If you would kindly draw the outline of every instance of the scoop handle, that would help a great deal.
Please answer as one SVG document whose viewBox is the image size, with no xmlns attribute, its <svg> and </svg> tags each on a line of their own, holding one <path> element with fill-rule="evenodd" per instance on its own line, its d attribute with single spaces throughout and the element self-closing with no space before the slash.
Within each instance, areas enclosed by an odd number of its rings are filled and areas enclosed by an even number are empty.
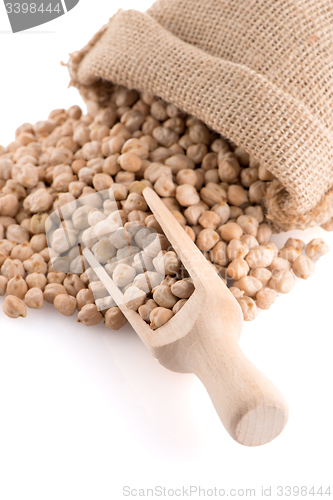
<svg viewBox="0 0 333 500">
<path fill-rule="evenodd" d="M 187 368 L 197 375 L 204 385 L 223 424 L 233 439 L 243 445 L 250 446 L 256 446 L 264 444 L 272 440 L 279 435 L 286 425 L 288 418 L 288 405 L 284 397 L 276 387 L 245 355 L 239 346 L 235 335 L 229 335 L 224 331 L 222 335 L 218 324 L 210 325 L 199 320 L 191 334 L 193 342 L 188 349 L 185 357 Z"/>
</svg>

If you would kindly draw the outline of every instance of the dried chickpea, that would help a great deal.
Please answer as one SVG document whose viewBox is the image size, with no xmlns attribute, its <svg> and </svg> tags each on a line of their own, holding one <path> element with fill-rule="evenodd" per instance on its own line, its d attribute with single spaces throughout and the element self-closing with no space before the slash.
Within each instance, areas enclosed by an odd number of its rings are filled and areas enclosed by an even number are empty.
<svg viewBox="0 0 333 500">
<path fill-rule="evenodd" d="M 246 257 L 246 261 L 251 269 L 265 267 L 269 267 L 272 262 L 274 257 L 274 253 L 272 249 L 261 246 L 259 246 L 250 250 Z"/>
<path fill-rule="evenodd" d="M 278 256 L 283 258 L 289 261 L 291 264 L 295 262 L 295 261 L 298 257 L 300 255 L 300 251 L 293 247 L 289 247 L 287 246 L 278 251 Z"/>
<path fill-rule="evenodd" d="M 215 230 L 219 225 L 220 227 L 220 217 L 216 212 L 210 211 L 204 211 L 200 217 L 199 216 L 198 222 L 204 229 L 208 229 Z"/>
<path fill-rule="evenodd" d="M 259 290 L 262 288 L 262 282 L 252 276 L 245 276 L 239 280 L 234 282 L 234 286 L 244 291 L 245 296 L 248 296 L 254 298 Z"/>
<path fill-rule="evenodd" d="M 233 222 L 228 222 L 225 224 L 220 226 L 217 230 L 223 240 L 229 242 L 233 239 L 240 239 L 240 238 L 243 234 L 243 230 L 237 223 Z"/>
<path fill-rule="evenodd" d="M 256 247 L 259 246 L 259 243 L 256 238 L 251 235 L 247 234 L 240 236 L 240 240 L 243 244 L 244 243 L 251 249 Z"/>
<path fill-rule="evenodd" d="M 23 265 L 25 269 L 28 273 L 36 273 L 45 274 L 46 276 L 47 270 L 47 265 L 41 255 L 37 254 L 34 254 L 33 256 L 23 262 Z"/>
<path fill-rule="evenodd" d="M 249 215 L 257 219 L 260 225 L 264 220 L 264 218 L 263 211 L 260 205 L 253 205 L 255 206 L 250 206 L 246 207 L 244 211 L 245 215 Z"/>
<path fill-rule="evenodd" d="M 141 305 L 138 309 L 138 311 L 142 319 L 148 323 L 150 320 L 150 315 L 151 311 L 157 307 L 159 307 L 153 299 L 149 299 L 145 304 Z"/>
<path fill-rule="evenodd" d="M 191 296 L 195 289 L 195 288 L 191 279 L 186 278 L 178 281 L 171 286 L 171 292 L 177 297 L 181 299 L 187 299 Z"/>
<path fill-rule="evenodd" d="M 2 306 L 3 312 L 9 317 L 15 319 L 22 317 L 26 317 L 27 313 L 26 308 L 26 306 L 22 300 L 15 296 L 11 295 L 7 295 L 4 302 Z"/>
<path fill-rule="evenodd" d="M 193 186 L 189 184 L 185 184 L 178 186 L 176 189 L 176 198 L 177 200 L 182 206 L 187 207 L 194 205 L 200 202 L 200 197 L 194 186 Z"/>
<path fill-rule="evenodd" d="M 243 259 L 239 258 L 234 260 L 228 265 L 227 269 L 227 273 L 228 277 L 235 280 L 239 280 L 247 275 L 249 271 L 249 267 L 248 263 Z"/>
<path fill-rule="evenodd" d="M 254 301 L 251 297 L 245 296 L 238 300 L 242 310 L 244 319 L 246 321 L 251 321 L 255 319 L 257 317 L 258 311 L 257 307 Z"/>
<path fill-rule="evenodd" d="M 123 314 L 119 307 L 112 307 L 107 310 L 107 311 L 105 315 L 105 327 L 112 330 L 118 330 L 124 326 L 127 322 L 126 318 Z"/>
<path fill-rule="evenodd" d="M 219 240 L 219 236 L 217 232 L 212 229 L 203 229 L 197 236 L 196 240 L 196 244 L 198 247 L 202 252 L 211 250 L 217 243 Z"/>
<path fill-rule="evenodd" d="M 272 262 L 269 267 L 269 268 L 272 272 L 276 269 L 281 270 L 286 270 L 290 271 L 292 266 L 291 267 L 291 263 L 287 260 L 281 257 L 274 257 Z"/>
<path fill-rule="evenodd" d="M 248 202 L 248 196 L 246 190 L 241 186 L 235 185 L 231 185 L 228 190 L 227 197 L 229 205 L 240 206 Z"/>
<path fill-rule="evenodd" d="M 295 261 L 292 265 L 292 269 L 295 275 L 299 278 L 306 279 L 310 277 L 314 274 L 315 269 L 315 265 L 311 259 L 306 255 L 300 255 Z"/>
<path fill-rule="evenodd" d="M 60 294 L 55 297 L 53 304 L 56 309 L 62 314 L 65 316 L 71 316 L 75 313 L 77 306 L 76 298 L 72 296 L 70 296 L 66 294 Z"/>
<path fill-rule="evenodd" d="M 103 315 L 99 312 L 95 304 L 87 304 L 82 307 L 78 314 L 78 319 L 77 321 L 85 325 L 86 326 L 95 326 L 99 324 L 102 320 L 103 319 Z"/>
<path fill-rule="evenodd" d="M 47 283 L 47 279 L 45 275 L 43 274 L 36 273 L 32 273 L 28 275 L 27 276 L 25 280 L 27 285 L 29 289 L 34 288 L 38 288 L 43 291 Z"/>
<path fill-rule="evenodd" d="M 46 302 L 53 304 L 54 300 L 57 295 L 63 294 L 67 294 L 65 287 L 63 285 L 55 283 L 50 283 L 48 284 L 47 284 L 44 290 L 44 298 Z"/>
<path fill-rule="evenodd" d="M 293 288 L 295 284 L 294 278 L 291 272 L 287 270 L 277 270 L 274 271 L 270 280 L 268 284 L 269 287 L 281 293 L 289 293 Z"/>
<path fill-rule="evenodd" d="M 32 309 L 42 309 L 44 305 L 44 297 L 43 293 L 41 289 L 36 287 L 31 287 L 27 292 L 25 296 L 25 300 L 26 306 Z"/>
<path fill-rule="evenodd" d="M 24 279 L 19 275 L 18 275 L 9 280 L 7 285 L 7 289 L 6 291 L 7 295 L 12 295 L 17 297 L 23 300 L 28 290 L 28 287 Z"/>
<path fill-rule="evenodd" d="M 305 246 L 305 244 L 302 240 L 298 239 L 290 238 L 286 241 L 285 246 L 286 247 L 292 247 L 299 251 L 300 253 L 304 250 Z"/>
<path fill-rule="evenodd" d="M 244 291 L 239 289 L 238 287 L 233 286 L 229 288 L 229 290 L 237 300 L 241 299 L 244 295 Z"/>
<path fill-rule="evenodd" d="M 185 305 L 188 299 L 180 299 L 182 300 L 178 300 L 176 304 L 173 306 L 172 310 L 173 314 L 175 314 L 179 312 L 181 308 Z"/>
<path fill-rule="evenodd" d="M 162 326 L 166 323 L 172 318 L 174 314 L 171 310 L 164 307 L 157 307 L 152 310 L 150 314 L 150 328 L 154 330 L 157 329 Z"/>
<path fill-rule="evenodd" d="M 94 304 L 95 302 L 94 296 L 92 291 L 87 288 L 86 288 L 79 290 L 79 291 L 76 297 L 77 303 L 77 308 L 79 312 L 85 305 L 90 304 Z"/>
<path fill-rule="evenodd" d="M 19 205 L 19 203 L 17 197 L 12 194 L 8 194 L 0 198 L 0 215 L 3 216 L 15 217 L 18 211 Z"/>
<path fill-rule="evenodd" d="M 276 290 L 273 289 L 268 287 L 264 287 L 258 291 L 256 295 L 256 302 L 258 308 L 266 310 L 269 309 L 276 299 L 278 294 L 277 294 Z"/>
<path fill-rule="evenodd" d="M 321 238 L 317 238 L 312 240 L 311 240 L 306 247 L 305 250 L 306 255 L 312 260 L 315 261 L 319 260 L 322 256 L 328 253 L 330 249 L 328 245 Z"/>
<path fill-rule="evenodd" d="M 220 241 L 210 250 L 209 255 L 210 260 L 214 263 L 222 266 L 226 266 L 229 262 L 229 258 L 227 252 L 227 245 L 224 241 Z"/>
<path fill-rule="evenodd" d="M 256 237 L 257 235 L 258 228 L 259 224 L 257 219 L 248 215 L 242 215 L 237 218 L 237 223 L 243 230 L 245 234 L 249 234 L 252 236 Z"/>
<path fill-rule="evenodd" d="M 5 276 L 1 276 L 0 274 L 0 296 L 4 296 L 6 292 L 8 281 L 8 280 Z"/>
<path fill-rule="evenodd" d="M 22 261 L 29 259 L 35 253 L 28 242 L 25 242 L 25 243 L 18 245 L 14 247 L 10 254 L 12 259 L 18 259 Z"/>
<path fill-rule="evenodd" d="M 244 258 L 248 253 L 250 249 L 249 248 L 246 244 L 237 239 L 232 239 L 229 243 L 227 247 L 227 254 L 230 260 L 234 260 L 240 258 Z"/>
<path fill-rule="evenodd" d="M 24 279 L 26 273 L 22 263 L 20 260 L 16 259 L 7 258 L 3 264 L 1 268 L 1 274 L 7 278 L 9 280 L 17 275 L 21 275 Z"/>
<path fill-rule="evenodd" d="M 263 223 L 258 226 L 256 237 L 260 245 L 264 245 L 264 244 L 268 243 L 272 235 L 272 231 L 268 225 Z"/>
<path fill-rule="evenodd" d="M 263 287 L 267 287 L 268 283 L 272 276 L 272 272 L 269 269 L 265 268 L 254 268 L 256 269 L 251 269 L 249 275 L 257 279 L 262 282 Z"/>
</svg>

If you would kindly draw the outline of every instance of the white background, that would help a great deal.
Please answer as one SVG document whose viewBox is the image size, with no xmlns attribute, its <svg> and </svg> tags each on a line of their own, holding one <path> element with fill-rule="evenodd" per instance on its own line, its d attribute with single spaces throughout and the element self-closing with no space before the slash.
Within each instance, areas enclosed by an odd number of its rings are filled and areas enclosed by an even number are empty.
<svg viewBox="0 0 333 500">
<path fill-rule="evenodd" d="M 332 329 L 332 252 L 317 263 L 315 276 L 305 282 L 297 280 L 297 285 L 289 295 L 280 297 L 272 309 L 261 313 L 253 323 L 246 323 L 240 343 L 247 355 L 283 392 L 290 404 L 290 420 L 284 432 L 274 442 L 258 448 L 245 448 L 234 442 L 224 430 L 201 383 L 194 376 L 173 373 L 160 366 L 145 349 L 134 332 L 128 326 L 117 333 L 106 330 L 102 325 L 89 329 L 57 313 L 50 306 L 41 311 L 29 311 L 27 320 L 11 320 L 0 312 L 0 500 L 93 500 L 122 499 L 122 487 L 145 488 L 161 485 L 170 488 L 193 485 L 209 488 L 256 488 L 257 497 L 261 495 L 261 487 L 273 485 L 272 498 L 278 498 L 273 488 L 279 485 L 327 487 L 332 481 L 333 412 L 332 397 Z M 15 128 L 25 121 L 33 122 L 46 118 L 50 109 L 82 103 L 76 89 L 67 89 L 68 75 L 66 68 L 60 66 L 60 60 L 67 61 L 67 54 L 82 47 L 119 7 L 146 10 L 151 1 L 113 0 L 109 2 L 81 0 L 78 6 L 66 15 L 48 24 L 20 34 L 11 34 L 3 3 L 0 1 L 0 145 L 13 141 Z M 297 234 L 307 241 L 321 235 L 333 248 L 333 234 L 315 229 Z M 276 238 L 282 244 L 288 238 L 287 234 Z"/>
</svg>

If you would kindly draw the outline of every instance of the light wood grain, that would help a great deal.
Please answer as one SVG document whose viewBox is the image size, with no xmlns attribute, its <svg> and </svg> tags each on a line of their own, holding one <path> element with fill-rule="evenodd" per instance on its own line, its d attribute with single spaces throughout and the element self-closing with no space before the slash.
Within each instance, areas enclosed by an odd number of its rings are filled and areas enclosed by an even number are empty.
<svg viewBox="0 0 333 500">
<path fill-rule="evenodd" d="M 243 323 L 242 311 L 237 301 L 183 229 L 153 190 L 146 188 L 143 194 L 150 208 L 193 280 L 196 290 L 182 309 L 166 324 L 153 332 L 137 313 L 128 309 L 122 299 L 122 294 L 88 249 L 83 251 L 85 257 L 148 349 L 163 366 L 174 371 L 195 373 L 204 385 L 223 424 L 233 438 L 242 445 L 253 446 L 265 444 L 279 435 L 288 421 L 288 406 L 283 396 L 273 383 L 248 360 L 238 345 L 238 340 L 241 334 Z"/>
</svg>

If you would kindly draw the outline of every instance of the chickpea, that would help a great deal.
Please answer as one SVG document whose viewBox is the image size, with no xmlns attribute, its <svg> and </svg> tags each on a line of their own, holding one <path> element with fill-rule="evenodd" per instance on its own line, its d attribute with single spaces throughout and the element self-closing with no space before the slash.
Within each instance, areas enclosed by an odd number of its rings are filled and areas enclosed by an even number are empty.
<svg viewBox="0 0 333 500">
<path fill-rule="evenodd" d="M 22 300 L 15 296 L 11 295 L 7 295 L 4 302 L 2 306 L 3 312 L 9 317 L 15 319 L 22 317 L 26 317 L 27 313 L 26 308 L 26 306 Z"/>
<path fill-rule="evenodd" d="M 273 271 L 276 269 L 281 270 L 286 270 L 290 271 L 291 269 L 291 263 L 287 260 L 281 257 L 274 257 L 272 262 L 270 266 L 269 267 L 270 270 Z"/>
<path fill-rule="evenodd" d="M 293 264 L 300 254 L 300 251 L 293 247 L 285 247 L 278 251 L 278 256 L 287 260 L 292 264 Z"/>
<path fill-rule="evenodd" d="M 153 299 L 149 299 L 145 304 L 141 305 L 138 309 L 138 311 L 141 317 L 145 322 L 149 323 L 150 319 L 150 315 L 151 311 L 157 307 L 159 307 Z"/>
<path fill-rule="evenodd" d="M 23 300 L 28 290 L 28 287 L 24 279 L 19 275 L 18 275 L 9 280 L 7 285 L 7 289 L 6 291 L 7 295 L 12 295 L 17 297 Z"/>
<path fill-rule="evenodd" d="M 41 233 L 45 233 L 45 224 L 48 217 L 48 214 L 44 213 L 38 213 L 33 215 L 30 221 L 30 231 L 34 234 L 36 235 Z"/>
<path fill-rule="evenodd" d="M 260 204 L 266 195 L 267 186 L 265 182 L 259 180 L 251 184 L 249 188 L 249 199 L 250 203 L 255 204 Z"/>
<path fill-rule="evenodd" d="M 77 321 L 85 325 L 86 326 L 95 326 L 99 324 L 102 320 L 103 319 L 103 315 L 99 312 L 96 305 L 94 304 L 85 304 L 81 309 L 78 314 L 78 319 Z"/>
<path fill-rule="evenodd" d="M 181 308 L 185 305 L 188 299 L 180 299 L 182 300 L 178 300 L 174 306 L 173 305 L 172 311 L 174 315 L 179 312 Z"/>
<path fill-rule="evenodd" d="M 222 266 L 226 266 L 229 262 L 229 258 L 227 252 L 227 245 L 224 241 L 220 241 L 210 250 L 209 255 L 210 260 L 214 263 Z"/>
<path fill-rule="evenodd" d="M 301 240 L 292 238 L 289 238 L 285 244 L 285 247 L 292 247 L 299 251 L 300 254 L 304 249 L 305 247 L 305 243 Z"/>
<path fill-rule="evenodd" d="M 252 276 L 245 276 L 239 280 L 234 282 L 234 286 L 244 291 L 244 295 L 247 296 L 254 298 L 259 290 L 262 288 L 262 284 L 260 280 L 257 279 Z"/>
<path fill-rule="evenodd" d="M 273 273 L 271 278 L 268 284 L 269 287 L 281 293 L 289 293 L 293 288 L 295 284 L 294 278 L 291 272 L 287 270 L 275 270 Z"/>
<path fill-rule="evenodd" d="M 202 143 L 197 143 L 199 144 L 193 144 L 188 147 L 186 152 L 187 156 L 191 159 L 197 164 L 201 163 L 203 159 L 208 152 L 208 149 L 206 145 Z"/>
<path fill-rule="evenodd" d="M 178 281 L 171 286 L 171 292 L 177 297 L 181 299 L 187 299 L 191 296 L 195 289 L 194 285 L 191 279 L 190 278 L 186 278 Z"/>
<path fill-rule="evenodd" d="M 230 260 L 234 260 L 239 258 L 243 258 L 248 254 L 250 249 L 249 248 L 246 244 L 237 239 L 232 239 L 229 243 L 227 247 L 227 254 Z"/>
<path fill-rule="evenodd" d="M 212 230 L 213 229 L 203 229 L 198 235 L 196 239 L 196 243 L 198 247 L 201 251 L 208 251 L 212 249 L 217 243 L 219 240 L 219 236 L 217 232 Z"/>
<path fill-rule="evenodd" d="M 312 260 L 315 261 L 319 260 L 322 256 L 329 252 L 330 249 L 328 245 L 320 238 L 316 238 L 316 239 L 311 240 L 306 247 L 305 252 L 307 256 L 308 257 Z"/>
<path fill-rule="evenodd" d="M 241 299 L 244 295 L 244 291 L 239 289 L 238 287 L 233 286 L 229 288 L 229 290 L 237 300 Z"/>
<path fill-rule="evenodd" d="M 218 163 L 218 173 L 221 181 L 228 182 L 234 181 L 240 173 L 240 167 L 237 158 L 233 155 L 234 156 L 229 155 L 225 155 Z"/>
<path fill-rule="evenodd" d="M 249 271 L 249 266 L 246 260 L 239 258 L 237 258 L 230 263 L 227 268 L 227 274 L 230 278 L 235 280 L 239 280 L 247 275 Z"/>
<path fill-rule="evenodd" d="M 105 327 L 112 330 L 118 330 L 122 328 L 127 322 L 126 318 L 123 314 L 119 307 L 112 307 L 106 312 L 105 317 Z"/>
<path fill-rule="evenodd" d="M 238 207 L 248 202 L 248 196 L 246 191 L 243 187 L 236 185 L 231 185 L 228 190 L 227 197 L 229 205 L 230 204 Z"/>
<path fill-rule="evenodd" d="M 15 217 L 18 211 L 19 205 L 19 203 L 17 197 L 12 194 L 8 194 L 0 198 L 0 215 L 3 216 Z"/>
<path fill-rule="evenodd" d="M 228 222 L 225 224 L 220 226 L 217 230 L 222 239 L 228 242 L 229 242 L 233 239 L 240 239 L 240 238 L 243 234 L 243 230 L 237 223 L 233 222 Z"/>
<path fill-rule="evenodd" d="M 258 169 L 256 168 L 250 167 L 252 168 L 245 168 L 242 170 L 240 175 L 242 184 L 244 187 L 249 188 L 252 184 L 258 180 Z"/>
<path fill-rule="evenodd" d="M 75 313 L 77 306 L 76 298 L 72 296 L 68 296 L 67 294 L 60 294 L 55 297 L 55 298 L 53 303 L 55 307 L 59 312 L 65 316 L 71 316 Z"/>
<path fill-rule="evenodd" d="M 276 290 L 273 289 L 268 287 L 263 287 L 257 292 L 256 297 L 256 303 L 258 308 L 266 310 L 269 309 L 276 299 L 278 294 L 277 294 Z"/>
<path fill-rule="evenodd" d="M 169 321 L 173 316 L 174 314 L 171 310 L 164 307 L 157 307 L 152 310 L 150 314 L 150 327 L 154 330 L 159 328 Z"/>
<path fill-rule="evenodd" d="M 7 258 L 3 264 L 1 268 L 1 274 L 7 278 L 9 280 L 17 275 L 19 275 L 24 278 L 25 276 L 25 270 L 23 266 L 23 264 L 20 260 L 16 259 Z"/>
<path fill-rule="evenodd" d="M 94 304 L 95 302 L 94 296 L 92 291 L 88 288 L 84 288 L 78 291 L 76 298 L 78 311 L 80 311 L 85 305 L 90 304 Z"/>
<path fill-rule="evenodd" d="M 29 289 L 34 288 L 38 288 L 43 291 L 47 283 L 47 279 L 45 275 L 43 274 L 36 273 L 32 273 L 28 275 L 27 276 L 25 280 L 27 285 Z"/>
<path fill-rule="evenodd" d="M 25 260 L 29 259 L 34 253 L 29 243 L 25 241 L 25 243 L 15 246 L 10 254 L 12 259 L 17 259 L 23 262 Z"/>
<path fill-rule="evenodd" d="M 6 292 L 8 282 L 8 278 L 0 275 L 0 296 L 4 296 Z"/>
<path fill-rule="evenodd" d="M 194 186 L 188 184 L 184 184 L 179 186 L 176 188 L 176 198 L 177 200 L 182 206 L 187 207 L 194 205 L 200 202 L 200 198 L 199 195 Z"/>
<path fill-rule="evenodd" d="M 238 301 L 242 310 L 244 319 L 246 321 L 251 321 L 255 319 L 257 317 L 258 311 L 257 307 L 254 301 L 251 297 L 245 296 L 241 298 Z"/>
<path fill-rule="evenodd" d="M 25 300 L 26 306 L 32 309 L 42 309 L 44 305 L 44 297 L 43 293 L 41 289 L 36 287 L 31 287 L 27 292 L 25 296 Z"/>
<path fill-rule="evenodd" d="M 315 269 L 315 265 L 311 259 L 306 255 L 300 255 L 295 261 L 292 265 L 292 269 L 295 275 L 300 278 L 305 279 L 306 279 L 310 277 L 314 274 Z"/>
<path fill-rule="evenodd" d="M 274 253 L 272 249 L 261 246 L 259 246 L 250 250 L 246 257 L 246 261 L 251 269 L 255 268 L 268 267 L 271 265 L 274 257 Z"/>
<path fill-rule="evenodd" d="M 257 279 L 262 282 L 263 287 L 267 287 L 268 284 L 272 276 L 272 272 L 269 269 L 265 268 L 254 268 L 256 269 L 251 269 L 249 275 Z"/>
<path fill-rule="evenodd" d="M 126 264 L 119 264 L 115 269 L 113 275 L 113 280 L 117 286 L 121 288 L 132 282 L 136 274 L 136 269 Z"/>
<path fill-rule="evenodd" d="M 245 244 L 251 249 L 256 247 L 259 246 L 259 243 L 256 238 L 251 235 L 247 234 L 240 236 L 240 241 Z"/>
<path fill-rule="evenodd" d="M 63 294 L 67 294 L 65 287 L 63 285 L 55 283 L 49 283 L 51 284 L 47 284 L 44 290 L 44 298 L 46 302 L 53 304 L 54 300 L 57 295 Z"/>
<path fill-rule="evenodd" d="M 146 293 L 135 286 L 129 286 L 124 293 L 124 304 L 125 302 L 127 308 L 137 311 L 140 306 L 143 305 L 146 299 Z"/>
<path fill-rule="evenodd" d="M 161 251 L 153 260 L 153 264 L 157 272 L 162 275 L 171 275 L 175 274 L 179 271 L 181 264 L 175 252 L 172 251 L 166 252 Z"/>
<path fill-rule="evenodd" d="M 237 223 L 243 230 L 245 234 L 250 234 L 250 235 L 255 237 L 257 236 L 258 228 L 259 224 L 257 219 L 248 215 L 242 215 L 237 218 Z"/>
<path fill-rule="evenodd" d="M 220 216 L 216 213 L 212 211 L 206 211 L 199 217 L 198 221 L 201 226 L 205 229 L 209 229 L 214 230 L 219 226 L 220 226 Z"/>
<path fill-rule="evenodd" d="M 246 207 L 244 211 L 245 215 L 249 215 L 257 219 L 260 225 L 264 220 L 264 218 L 263 211 L 260 205 L 253 205 L 255 206 L 250 206 Z"/>
<path fill-rule="evenodd" d="M 58 284 L 62 284 L 64 280 L 66 277 L 66 273 L 62 272 L 56 272 L 52 271 L 47 274 L 47 283 L 49 284 L 53 283 Z"/>
<path fill-rule="evenodd" d="M 33 256 L 23 262 L 23 265 L 25 269 L 28 273 L 36 273 L 45 274 L 46 276 L 47 270 L 47 265 L 41 255 L 37 254 L 34 254 Z"/>
</svg>

